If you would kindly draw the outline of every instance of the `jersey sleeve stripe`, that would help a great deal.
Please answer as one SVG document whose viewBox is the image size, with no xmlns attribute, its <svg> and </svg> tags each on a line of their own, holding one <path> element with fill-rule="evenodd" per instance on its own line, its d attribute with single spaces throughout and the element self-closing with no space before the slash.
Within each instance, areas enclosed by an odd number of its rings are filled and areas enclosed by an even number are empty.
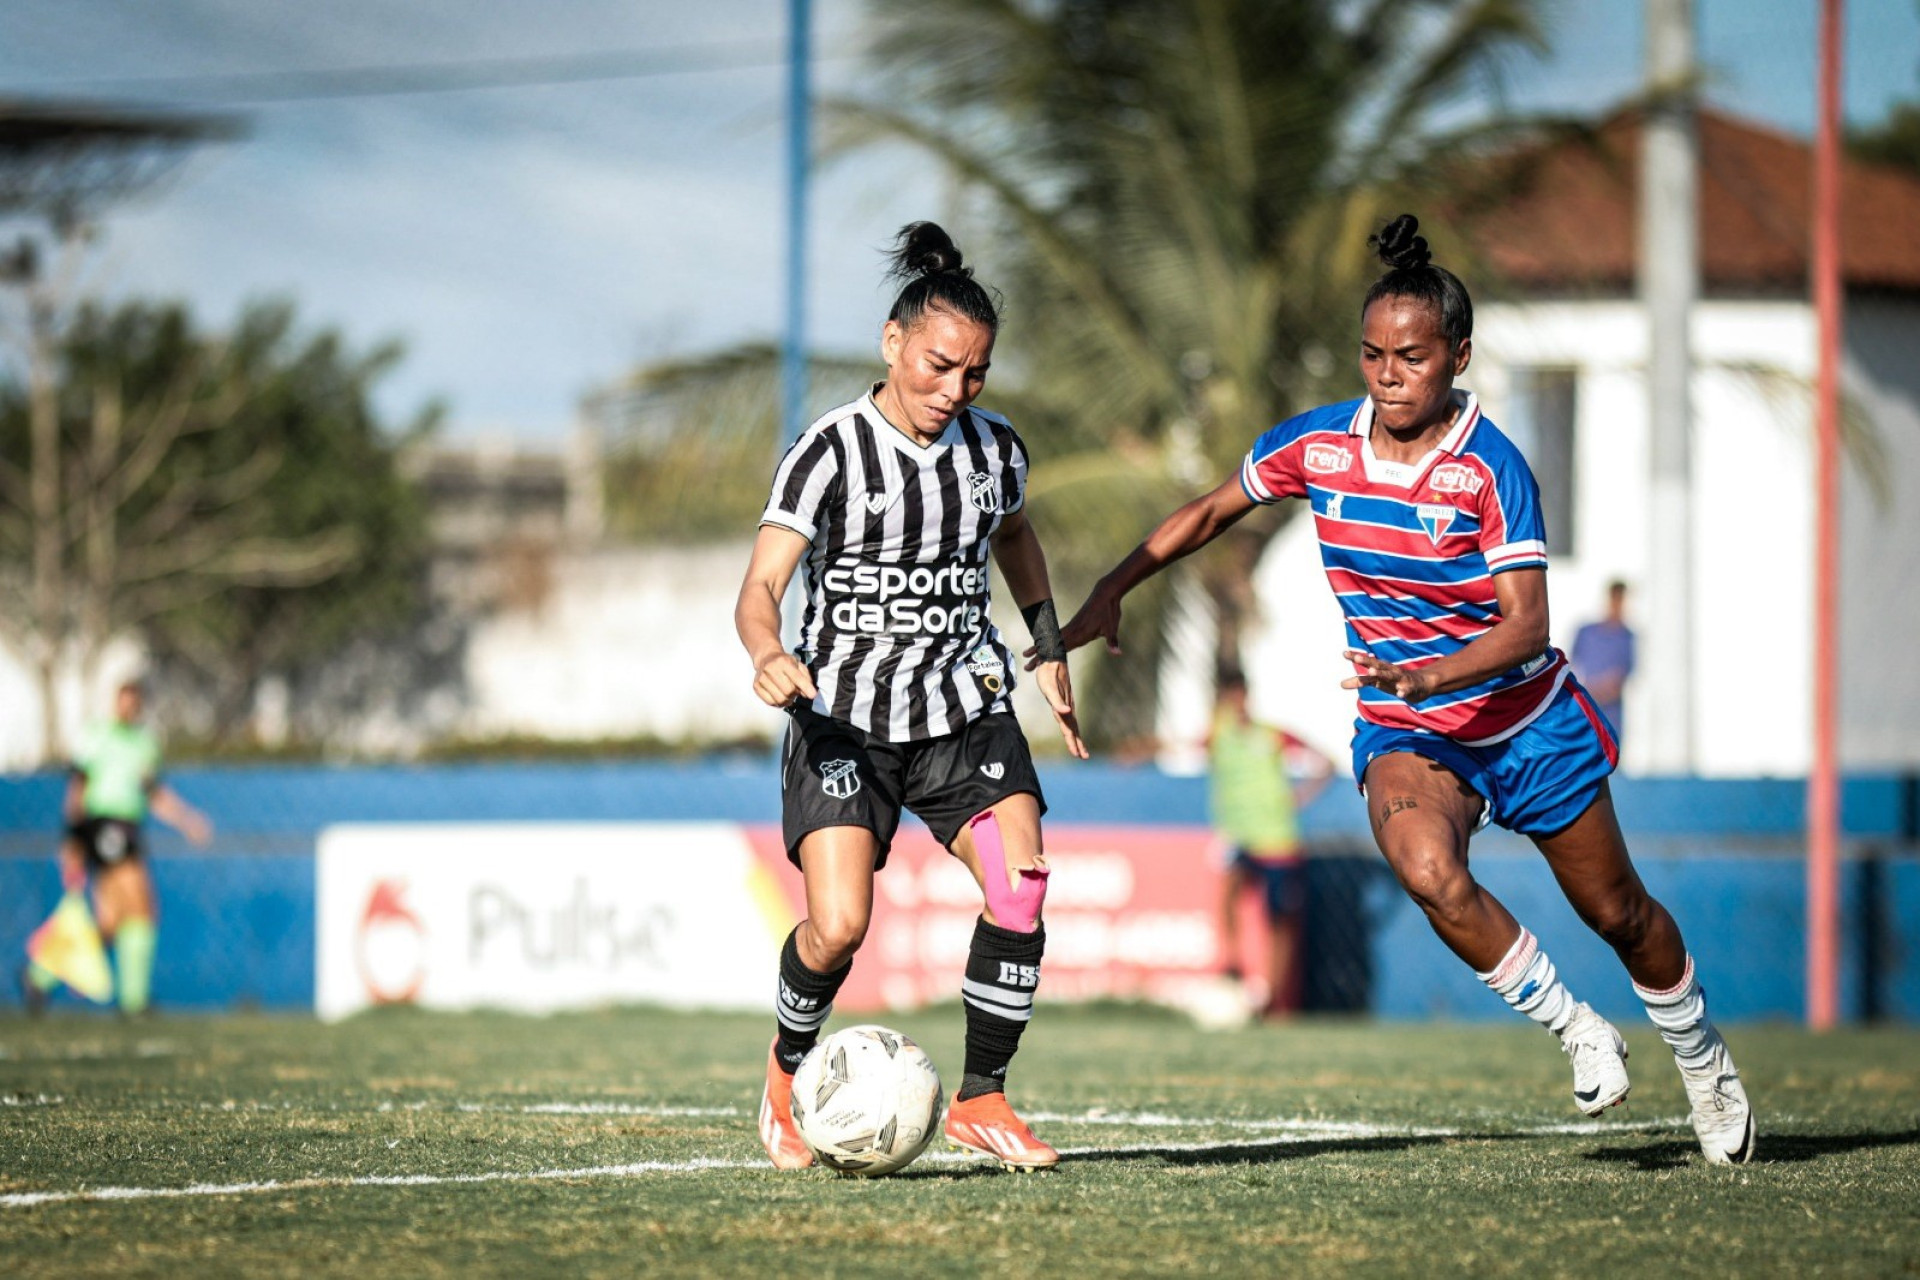
<svg viewBox="0 0 1920 1280">
<path fill-rule="evenodd" d="M 1241 481 L 1243 490 L 1251 500 L 1258 504 L 1265 505 L 1274 503 L 1279 500 L 1265 485 L 1260 479 L 1254 457 L 1250 453 L 1243 462 L 1241 470 Z"/>
<path fill-rule="evenodd" d="M 1489 570 L 1496 573 L 1504 570 L 1545 564 L 1548 560 L 1544 540 L 1527 540 L 1505 544 L 1486 550 L 1484 554 Z"/>
</svg>

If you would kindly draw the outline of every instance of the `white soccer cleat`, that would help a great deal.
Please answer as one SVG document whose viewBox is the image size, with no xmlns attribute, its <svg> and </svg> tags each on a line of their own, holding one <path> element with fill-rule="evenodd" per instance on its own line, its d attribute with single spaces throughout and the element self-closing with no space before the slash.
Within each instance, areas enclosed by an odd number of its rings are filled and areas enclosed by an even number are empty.
<svg viewBox="0 0 1920 1280">
<path fill-rule="evenodd" d="M 1625 1064 L 1628 1051 L 1623 1039 L 1614 1027 L 1583 1002 L 1576 1006 L 1574 1015 L 1560 1035 L 1561 1047 L 1571 1060 L 1574 1072 L 1574 1096 L 1581 1111 L 1589 1117 L 1597 1117 L 1608 1109 L 1625 1101 L 1631 1087 Z"/>
<path fill-rule="evenodd" d="M 1756 1132 L 1749 1101 L 1724 1041 L 1716 1033 L 1713 1046 L 1704 1065 L 1697 1069 L 1679 1066 L 1689 1100 L 1692 1125 L 1708 1162 L 1715 1164 L 1741 1164 L 1749 1161 L 1755 1148 Z"/>
</svg>

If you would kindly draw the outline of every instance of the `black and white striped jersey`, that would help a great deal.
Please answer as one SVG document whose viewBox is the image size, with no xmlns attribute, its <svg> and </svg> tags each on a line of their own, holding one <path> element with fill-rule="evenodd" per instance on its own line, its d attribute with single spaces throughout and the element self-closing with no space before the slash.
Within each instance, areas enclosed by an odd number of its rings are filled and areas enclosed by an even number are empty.
<svg viewBox="0 0 1920 1280">
<path fill-rule="evenodd" d="M 1015 659 L 989 617 L 989 540 L 1004 518 L 1023 506 L 1028 460 L 1023 443 L 1005 418 L 973 408 L 955 418 L 935 442 L 923 449 L 886 421 L 875 405 L 869 394 L 820 417 L 792 446 L 778 467 L 762 522 L 794 530 L 812 542 L 803 563 L 806 604 L 798 652 L 819 689 L 814 709 L 889 741 L 920 740 L 950 734 L 985 712 L 1009 709 Z"/>
</svg>

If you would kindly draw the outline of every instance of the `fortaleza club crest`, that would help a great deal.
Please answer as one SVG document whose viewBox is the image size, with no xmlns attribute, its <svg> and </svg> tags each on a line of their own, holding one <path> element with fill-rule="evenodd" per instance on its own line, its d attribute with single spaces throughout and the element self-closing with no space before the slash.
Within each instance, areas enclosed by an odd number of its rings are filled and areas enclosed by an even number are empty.
<svg viewBox="0 0 1920 1280">
<path fill-rule="evenodd" d="M 1435 547 L 1446 534 L 1456 515 L 1456 508 L 1442 504 L 1419 504 L 1417 508 L 1417 518 L 1428 534 Z"/>
<path fill-rule="evenodd" d="M 822 777 L 822 789 L 828 795 L 837 799 L 848 799 L 858 792 L 861 785 L 855 761 L 844 759 L 822 762 L 818 767 Z"/>
<path fill-rule="evenodd" d="M 992 513 L 999 509 L 999 497 L 994 477 L 987 473 L 973 472 L 967 476 L 970 502 L 978 509 L 984 512 Z"/>
</svg>

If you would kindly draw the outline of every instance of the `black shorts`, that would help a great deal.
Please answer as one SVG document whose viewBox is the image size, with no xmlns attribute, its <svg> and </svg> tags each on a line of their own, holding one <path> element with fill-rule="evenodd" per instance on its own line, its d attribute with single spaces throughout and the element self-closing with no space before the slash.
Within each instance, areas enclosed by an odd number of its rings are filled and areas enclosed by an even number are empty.
<svg viewBox="0 0 1920 1280">
<path fill-rule="evenodd" d="M 1263 890 L 1265 913 L 1269 919 L 1278 920 L 1296 915 L 1304 904 L 1306 885 L 1306 868 L 1300 859 L 1269 860 L 1256 857 L 1244 848 L 1235 848 L 1229 866 L 1244 871 L 1257 879 Z"/>
<path fill-rule="evenodd" d="M 80 844 L 87 865 L 90 869 L 97 870 L 143 856 L 144 851 L 140 826 L 124 820 L 94 816 L 69 827 L 68 835 Z"/>
<path fill-rule="evenodd" d="M 969 820 L 1011 794 L 1032 793 L 1044 814 L 1046 806 L 1024 734 L 1014 716 L 1005 712 L 982 714 L 953 735 L 893 744 L 852 725 L 799 706 L 792 710 L 783 755 L 783 825 L 788 857 L 798 867 L 800 841 L 813 830 L 849 825 L 872 831 L 879 844 L 876 869 L 885 865 L 903 806 L 922 819 L 942 846 L 948 848 Z"/>
</svg>

